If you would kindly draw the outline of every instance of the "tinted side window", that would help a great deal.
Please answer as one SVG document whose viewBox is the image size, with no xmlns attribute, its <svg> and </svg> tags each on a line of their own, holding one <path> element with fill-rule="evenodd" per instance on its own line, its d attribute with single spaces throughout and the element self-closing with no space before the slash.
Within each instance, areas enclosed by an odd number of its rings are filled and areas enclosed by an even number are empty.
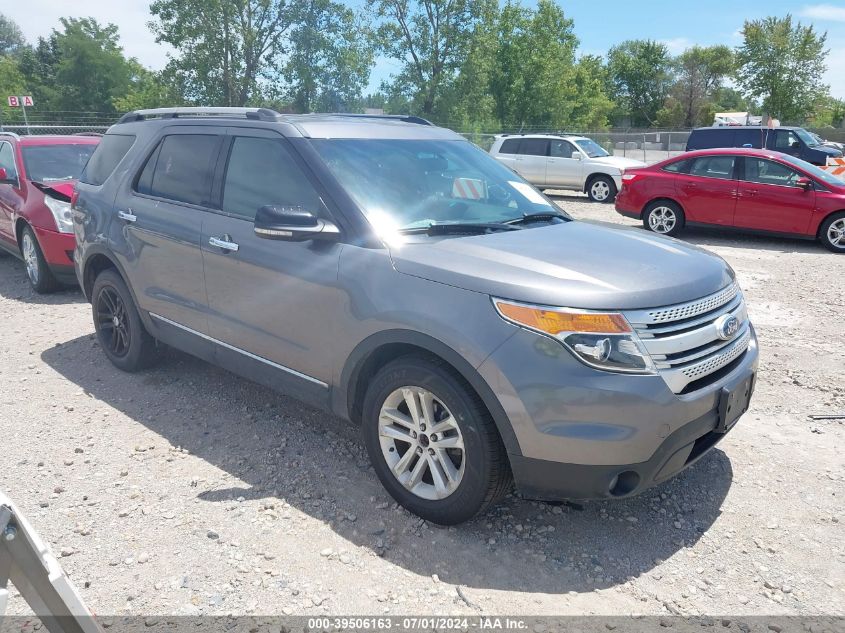
<svg viewBox="0 0 845 633">
<path fill-rule="evenodd" d="M 735 157 L 731 156 L 707 156 L 693 160 L 689 175 L 723 179 L 729 179 L 732 177 Z"/>
<path fill-rule="evenodd" d="M 801 176 L 798 172 L 780 163 L 764 159 L 750 158 L 745 158 L 745 173 L 744 180 L 755 183 L 786 186 L 796 186 L 797 181 Z"/>
<path fill-rule="evenodd" d="M 102 185 L 111 174 L 129 150 L 137 137 L 130 135 L 106 134 L 101 140 L 86 166 L 80 178 L 81 182 L 97 186 Z"/>
<path fill-rule="evenodd" d="M 552 140 L 550 147 L 550 154 L 552 157 L 567 158 L 572 158 L 573 148 L 572 144 L 564 140 Z"/>
<path fill-rule="evenodd" d="M 211 135 L 178 134 L 164 137 L 158 148 L 149 158 L 139 178 L 136 189 L 140 193 L 197 205 L 208 205 L 210 182 L 210 166 L 218 141 L 219 136 Z"/>
<path fill-rule="evenodd" d="M 14 157 L 14 153 L 11 143 L 4 142 L 0 144 L 0 166 L 6 170 L 8 179 L 16 178 L 17 174 Z"/>
<path fill-rule="evenodd" d="M 525 155 L 548 156 L 549 144 L 548 139 L 532 139 L 528 138 L 521 141 L 519 153 Z"/>
<path fill-rule="evenodd" d="M 796 147 L 800 147 L 801 144 L 796 134 L 791 130 L 779 130 L 776 132 L 775 143 L 775 149 L 790 149 Z"/>
<path fill-rule="evenodd" d="M 508 139 L 503 142 L 501 147 L 498 153 L 509 154 L 517 154 L 519 146 L 520 138 L 511 138 L 513 139 Z"/>
<path fill-rule="evenodd" d="M 758 129 L 744 129 L 735 131 L 734 146 L 739 147 L 750 147 L 759 149 L 762 148 L 763 131 Z"/>
<path fill-rule="evenodd" d="M 320 214 L 321 206 L 318 194 L 280 139 L 237 137 L 233 143 L 228 162 L 224 183 L 222 207 L 224 211 L 253 219 L 259 207 L 267 205 L 298 207 Z"/>
<path fill-rule="evenodd" d="M 697 130 L 692 132 L 688 144 L 688 150 L 717 148 L 734 147 L 734 130 L 727 128 L 724 129 L 714 128 L 705 130 Z"/>
<path fill-rule="evenodd" d="M 664 167 L 663 170 L 672 173 L 688 173 L 690 165 L 692 161 L 688 160 L 681 160 L 669 164 Z"/>
</svg>

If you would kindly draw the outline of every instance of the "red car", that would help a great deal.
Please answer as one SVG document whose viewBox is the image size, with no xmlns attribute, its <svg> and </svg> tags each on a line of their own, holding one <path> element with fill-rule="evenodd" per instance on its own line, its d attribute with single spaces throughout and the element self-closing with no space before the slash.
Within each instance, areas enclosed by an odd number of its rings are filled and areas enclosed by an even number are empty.
<svg viewBox="0 0 845 633">
<path fill-rule="evenodd" d="M 729 227 L 749 231 L 817 239 L 832 252 L 845 253 L 845 182 L 798 158 L 774 151 L 754 149 L 711 149 L 690 152 L 643 168 L 627 169 L 622 177 L 622 187 L 616 198 L 615 207 L 620 214 L 642 220 L 646 229 L 666 235 L 676 235 L 686 226 Z"/>
<path fill-rule="evenodd" d="M 66 136 L 32 136 L 20 137 L 10 132 L 0 132 L 0 254 L 4 250 L 24 260 L 29 279 L 36 292 L 45 293 L 55 290 L 63 284 L 77 284 L 72 258 L 75 245 L 71 217 L 70 201 L 74 185 L 99 141 L 99 137 L 88 135 Z"/>
</svg>

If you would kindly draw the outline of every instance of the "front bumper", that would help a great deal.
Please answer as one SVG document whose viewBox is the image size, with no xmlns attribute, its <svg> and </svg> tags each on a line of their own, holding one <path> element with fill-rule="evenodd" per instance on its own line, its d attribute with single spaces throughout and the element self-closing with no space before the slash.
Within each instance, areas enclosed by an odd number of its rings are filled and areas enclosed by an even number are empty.
<svg viewBox="0 0 845 633">
<path fill-rule="evenodd" d="M 726 434 L 718 431 L 720 394 L 756 371 L 758 360 L 757 342 L 753 330 L 749 347 L 724 376 L 703 388 L 688 394 L 673 394 L 660 375 L 620 375 L 587 368 L 555 341 L 526 331 L 519 331 L 483 363 L 479 370 L 497 395 L 508 416 L 519 444 L 519 453 L 509 455 L 517 489 L 526 496 L 543 499 L 581 499 L 631 496 L 667 479 L 696 462 Z"/>
<path fill-rule="evenodd" d="M 42 228 L 34 227 L 38 242 L 47 263 L 55 277 L 62 283 L 75 285 L 77 282 L 74 267 L 73 255 L 75 248 L 75 235 Z"/>
</svg>

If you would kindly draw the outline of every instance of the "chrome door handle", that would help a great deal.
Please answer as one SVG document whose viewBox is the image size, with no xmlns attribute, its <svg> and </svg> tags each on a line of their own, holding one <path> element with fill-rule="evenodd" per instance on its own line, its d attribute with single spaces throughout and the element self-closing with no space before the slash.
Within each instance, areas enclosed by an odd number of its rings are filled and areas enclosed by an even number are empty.
<svg viewBox="0 0 845 633">
<path fill-rule="evenodd" d="M 227 235 L 221 238 L 215 237 L 210 237 L 208 242 L 211 246 L 219 248 L 223 250 L 235 252 L 239 250 L 239 246 L 237 243 L 230 241 L 232 239 Z"/>
<path fill-rule="evenodd" d="M 131 210 L 125 211 L 120 210 L 117 214 L 119 218 L 125 221 L 130 222 L 136 222 L 137 216 L 132 213 L 131 214 Z"/>
</svg>

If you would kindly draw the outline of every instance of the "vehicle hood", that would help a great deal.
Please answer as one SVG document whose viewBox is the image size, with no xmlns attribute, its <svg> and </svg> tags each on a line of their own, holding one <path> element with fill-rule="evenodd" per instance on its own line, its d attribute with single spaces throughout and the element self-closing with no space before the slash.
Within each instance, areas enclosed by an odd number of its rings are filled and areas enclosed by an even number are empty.
<svg viewBox="0 0 845 633">
<path fill-rule="evenodd" d="M 842 152 L 840 149 L 826 145 L 817 145 L 810 148 L 811 149 L 820 151 L 832 157 L 838 157 L 842 156 Z"/>
<path fill-rule="evenodd" d="M 592 165 L 598 165 L 609 168 L 615 168 L 619 170 L 630 168 L 641 167 L 647 166 L 645 162 L 625 157 L 617 156 L 607 156 L 605 157 L 587 158 L 585 162 Z"/>
<path fill-rule="evenodd" d="M 733 280 L 733 271 L 719 256 L 680 241 L 651 234 L 637 228 L 612 228 L 572 220 L 568 223 L 477 236 L 434 238 L 389 247 L 395 268 L 402 273 L 498 297 L 536 304 L 593 309 L 641 309 L 691 301 L 720 290 Z"/>
<path fill-rule="evenodd" d="M 65 181 L 50 183 L 32 181 L 32 184 L 41 191 L 63 201 L 70 201 L 76 183 L 75 179 L 74 181 Z"/>
</svg>

